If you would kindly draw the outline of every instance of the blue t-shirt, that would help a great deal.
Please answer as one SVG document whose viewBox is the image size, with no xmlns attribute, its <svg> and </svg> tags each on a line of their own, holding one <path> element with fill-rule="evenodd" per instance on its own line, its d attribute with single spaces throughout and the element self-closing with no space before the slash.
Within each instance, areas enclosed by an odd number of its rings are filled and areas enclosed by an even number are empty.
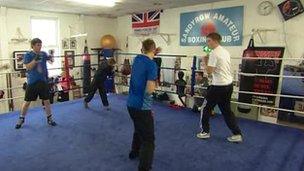
<svg viewBox="0 0 304 171">
<path fill-rule="evenodd" d="M 41 60 L 39 61 L 38 62 L 31 70 L 27 70 L 27 84 L 30 85 L 35 83 L 38 81 L 42 81 L 47 82 L 48 73 L 47 68 L 46 61 L 48 60 L 48 56 L 46 52 L 42 52 L 42 51 L 38 54 L 41 56 Z M 26 53 L 24 57 L 24 64 L 29 64 L 27 63 L 33 62 L 31 61 L 35 59 L 36 53 L 32 51 L 31 51 L 27 53 Z"/>
<path fill-rule="evenodd" d="M 151 108 L 152 103 L 152 99 L 151 95 L 146 92 L 146 89 L 147 81 L 155 81 L 157 78 L 157 66 L 155 62 L 148 57 L 144 55 L 137 55 L 134 60 L 133 62 L 131 76 L 129 92 L 129 96 L 127 102 L 127 106 L 141 110 L 150 110 Z"/>
</svg>

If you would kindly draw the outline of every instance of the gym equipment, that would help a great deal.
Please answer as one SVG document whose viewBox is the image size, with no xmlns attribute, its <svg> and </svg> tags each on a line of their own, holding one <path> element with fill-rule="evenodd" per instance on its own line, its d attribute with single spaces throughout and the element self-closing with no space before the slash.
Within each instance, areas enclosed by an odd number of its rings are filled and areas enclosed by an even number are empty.
<svg viewBox="0 0 304 171">
<path fill-rule="evenodd" d="M 130 75 L 131 73 L 131 67 L 129 59 L 124 59 L 123 65 L 121 69 L 121 73 L 126 76 Z"/>
<path fill-rule="evenodd" d="M 91 64 L 90 55 L 88 51 L 87 40 L 85 40 L 85 44 L 83 58 L 83 93 L 86 94 L 90 91 L 91 77 Z"/>
<path fill-rule="evenodd" d="M 116 48 L 116 41 L 114 37 L 115 36 L 109 35 L 105 35 L 101 38 L 100 43 L 101 47 L 107 49 L 112 49 Z"/>
</svg>

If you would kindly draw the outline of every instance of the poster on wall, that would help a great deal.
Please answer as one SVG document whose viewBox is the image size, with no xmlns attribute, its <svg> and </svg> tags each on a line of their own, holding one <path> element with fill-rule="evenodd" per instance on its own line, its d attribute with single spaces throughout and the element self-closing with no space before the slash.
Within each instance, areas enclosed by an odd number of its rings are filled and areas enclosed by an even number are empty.
<svg viewBox="0 0 304 171">
<path fill-rule="evenodd" d="M 139 35 L 146 35 L 159 33 L 160 17 L 162 10 L 155 10 L 153 11 L 149 11 L 141 13 L 133 14 L 132 17 L 132 28 L 134 32 L 134 34 Z"/>
<path fill-rule="evenodd" d="M 75 65 L 74 59 L 75 55 L 75 52 L 73 51 L 67 50 L 69 51 L 64 51 L 64 55 L 66 56 L 69 68 L 72 69 L 73 69 L 73 68 Z"/>
<path fill-rule="evenodd" d="M 239 91 L 243 91 L 256 93 L 277 94 L 279 78 L 277 77 L 255 76 L 247 74 L 255 74 L 280 75 L 282 60 L 254 59 L 243 59 L 241 64 L 240 83 Z M 282 58 L 284 53 L 285 47 L 254 47 L 252 39 L 250 44 L 247 49 L 243 53 L 243 57 L 256 58 Z M 275 106 L 276 98 L 275 96 L 257 95 L 243 93 L 239 93 L 238 101 L 244 103 L 263 105 L 273 107 Z M 277 118 L 277 111 L 270 109 L 263 108 L 261 111 L 261 115 L 268 116 L 268 117 Z M 242 112 L 249 113 L 251 109 L 248 107 L 238 106 L 238 110 Z"/>
<path fill-rule="evenodd" d="M 14 64 L 14 70 L 17 71 L 21 71 L 26 70 L 26 68 L 23 62 L 24 62 L 24 55 L 29 51 L 15 51 L 13 52 Z"/>
<path fill-rule="evenodd" d="M 62 49 L 69 49 L 70 47 L 70 43 L 69 39 L 66 39 L 66 38 L 62 40 Z"/>
<path fill-rule="evenodd" d="M 77 49 L 77 42 L 76 38 L 71 38 L 70 41 L 70 49 Z"/>
<path fill-rule="evenodd" d="M 211 33 L 216 32 L 222 35 L 223 40 L 222 41 L 222 45 L 227 46 L 241 46 L 243 38 L 243 28 L 244 6 L 236 6 L 238 7 L 223 8 L 219 9 L 215 9 L 200 11 L 184 13 L 180 14 L 180 46 L 202 46 L 206 44 L 206 36 Z"/>
</svg>

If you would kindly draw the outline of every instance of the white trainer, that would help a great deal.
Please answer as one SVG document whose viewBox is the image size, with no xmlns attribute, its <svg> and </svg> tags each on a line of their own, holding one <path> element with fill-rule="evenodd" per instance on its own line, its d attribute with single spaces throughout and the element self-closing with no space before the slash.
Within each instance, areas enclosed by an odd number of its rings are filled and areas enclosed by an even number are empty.
<svg viewBox="0 0 304 171">
<path fill-rule="evenodd" d="M 226 139 L 230 142 L 235 143 L 241 143 L 243 140 L 242 135 L 233 135 L 229 137 Z"/>
<path fill-rule="evenodd" d="M 196 138 L 203 139 L 209 139 L 210 137 L 210 133 L 208 133 L 201 131 L 203 132 L 201 132 L 196 135 L 198 137 Z"/>
</svg>

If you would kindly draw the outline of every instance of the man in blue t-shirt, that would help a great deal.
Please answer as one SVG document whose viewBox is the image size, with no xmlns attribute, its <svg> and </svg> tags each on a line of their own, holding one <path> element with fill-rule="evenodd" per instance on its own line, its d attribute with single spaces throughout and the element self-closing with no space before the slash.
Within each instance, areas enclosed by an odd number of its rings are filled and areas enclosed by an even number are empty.
<svg viewBox="0 0 304 171">
<path fill-rule="evenodd" d="M 25 95 L 24 102 L 21 109 L 21 113 L 18 121 L 15 127 L 16 129 L 20 129 L 23 124 L 25 120 L 25 116 L 30 105 L 31 101 L 36 101 L 38 96 L 43 102 L 45 106 L 45 110 L 47 118 L 47 123 L 52 126 L 56 126 L 56 122 L 52 118 L 50 103 L 49 98 L 49 90 L 47 81 L 47 77 L 48 73 L 46 64 L 47 60 L 50 60 L 46 52 L 41 51 L 42 42 L 39 38 L 34 38 L 31 42 L 32 51 L 25 54 L 24 59 L 24 63 L 26 67 L 27 73 L 27 85 Z"/>
<path fill-rule="evenodd" d="M 134 132 L 133 136 L 132 149 L 129 155 L 129 158 L 132 159 L 139 157 L 140 161 L 138 169 L 142 171 L 150 170 L 152 166 L 153 155 L 155 146 L 154 143 L 154 122 L 151 109 L 152 101 L 151 95 L 155 90 L 156 86 L 157 72 L 158 68 L 156 64 L 153 60 L 154 56 L 160 51 L 160 48 L 156 48 L 155 41 L 148 39 L 142 42 L 142 52 L 143 54 L 136 56 L 133 62 L 131 76 L 129 92 L 129 96 L 127 101 L 127 105 L 130 116 L 133 121 L 134 125 Z"/>
</svg>

